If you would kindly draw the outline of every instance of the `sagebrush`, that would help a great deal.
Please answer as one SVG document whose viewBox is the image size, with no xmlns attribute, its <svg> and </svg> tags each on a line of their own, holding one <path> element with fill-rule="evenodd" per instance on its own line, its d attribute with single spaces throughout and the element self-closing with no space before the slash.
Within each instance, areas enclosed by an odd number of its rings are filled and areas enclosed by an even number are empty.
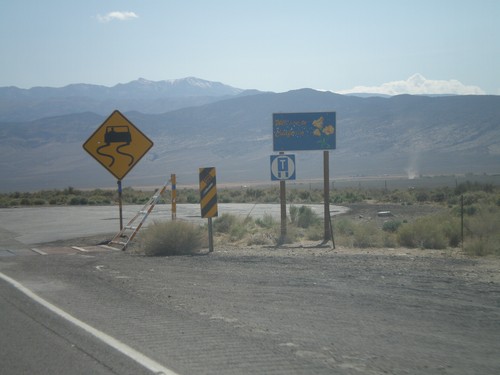
<svg viewBox="0 0 500 375">
<path fill-rule="evenodd" d="M 150 256 L 187 255 L 195 253 L 202 248 L 204 241 L 204 237 L 202 228 L 192 223 L 175 220 L 176 221 L 159 222 L 155 222 L 142 233 L 141 248 L 145 255 Z"/>
</svg>

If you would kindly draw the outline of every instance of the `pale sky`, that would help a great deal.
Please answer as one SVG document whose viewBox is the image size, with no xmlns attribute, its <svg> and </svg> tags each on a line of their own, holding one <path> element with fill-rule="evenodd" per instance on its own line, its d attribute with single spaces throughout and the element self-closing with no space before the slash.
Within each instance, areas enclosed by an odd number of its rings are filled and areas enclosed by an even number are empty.
<svg viewBox="0 0 500 375">
<path fill-rule="evenodd" d="M 373 92 L 438 91 L 500 95 L 500 0 L 161 0 L 0 0 L 0 86 L 15 86 L 23 88 L 38 86 L 59 87 L 74 83 L 86 83 L 112 86 L 141 78 L 156 81 L 192 76 L 241 88 L 280 92 L 302 88 L 312 88 L 337 92 L 368 91 Z"/>
</svg>

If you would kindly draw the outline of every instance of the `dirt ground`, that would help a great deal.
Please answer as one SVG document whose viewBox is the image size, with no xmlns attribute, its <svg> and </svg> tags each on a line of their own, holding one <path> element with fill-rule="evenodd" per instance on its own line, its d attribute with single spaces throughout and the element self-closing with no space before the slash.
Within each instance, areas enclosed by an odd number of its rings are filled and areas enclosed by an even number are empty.
<svg viewBox="0 0 500 375">
<path fill-rule="evenodd" d="M 338 218 L 346 217 L 358 221 L 365 221 L 374 220 L 381 226 L 387 220 L 411 221 L 419 217 L 436 214 L 445 211 L 444 207 L 436 205 L 420 204 L 405 205 L 389 203 L 369 203 L 356 203 L 347 205 L 349 211 L 345 214 L 339 215 Z M 384 215 L 379 215 L 379 213 L 387 213 Z"/>
</svg>

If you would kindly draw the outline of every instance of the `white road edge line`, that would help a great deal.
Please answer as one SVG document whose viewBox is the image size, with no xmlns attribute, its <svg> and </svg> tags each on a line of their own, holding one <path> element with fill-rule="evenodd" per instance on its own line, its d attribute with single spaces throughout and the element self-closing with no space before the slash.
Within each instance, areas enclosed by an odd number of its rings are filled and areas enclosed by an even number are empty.
<svg viewBox="0 0 500 375">
<path fill-rule="evenodd" d="M 70 247 L 81 252 L 89 252 L 89 251 L 81 247 L 73 246 Z"/>
<path fill-rule="evenodd" d="M 109 250 L 120 251 L 120 250 L 110 246 L 104 245 L 98 245 L 101 247 Z"/>
<path fill-rule="evenodd" d="M 36 248 L 31 248 L 32 251 L 39 254 L 40 255 L 47 255 L 47 253 L 43 251 Z"/>
<path fill-rule="evenodd" d="M 7 282 L 36 302 L 40 304 L 49 310 L 89 333 L 98 339 L 135 361 L 144 367 L 158 375 L 178 375 L 178 374 L 167 368 L 157 362 L 116 339 L 97 329 L 83 322 L 61 309 L 40 297 L 17 281 L 0 272 L 0 278 Z"/>
</svg>

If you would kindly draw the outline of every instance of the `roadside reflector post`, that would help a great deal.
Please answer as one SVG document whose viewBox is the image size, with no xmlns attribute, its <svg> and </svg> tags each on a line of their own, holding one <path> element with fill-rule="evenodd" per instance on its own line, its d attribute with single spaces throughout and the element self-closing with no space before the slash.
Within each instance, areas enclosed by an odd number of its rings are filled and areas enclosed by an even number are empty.
<svg viewBox="0 0 500 375">
<path fill-rule="evenodd" d="M 176 220 L 176 176 L 175 174 L 171 174 L 171 204 L 172 220 Z"/>
<path fill-rule="evenodd" d="M 122 185 L 121 180 L 119 180 L 117 181 L 118 189 L 118 197 L 119 211 L 120 231 L 124 230 L 123 229 L 123 222 L 122 203 Z"/>
<path fill-rule="evenodd" d="M 209 252 L 213 252 L 213 241 L 212 218 L 218 216 L 216 181 L 216 171 L 214 167 L 209 167 L 207 168 L 199 168 L 199 179 L 200 199 L 201 217 L 208 219 L 209 250 Z"/>
</svg>

